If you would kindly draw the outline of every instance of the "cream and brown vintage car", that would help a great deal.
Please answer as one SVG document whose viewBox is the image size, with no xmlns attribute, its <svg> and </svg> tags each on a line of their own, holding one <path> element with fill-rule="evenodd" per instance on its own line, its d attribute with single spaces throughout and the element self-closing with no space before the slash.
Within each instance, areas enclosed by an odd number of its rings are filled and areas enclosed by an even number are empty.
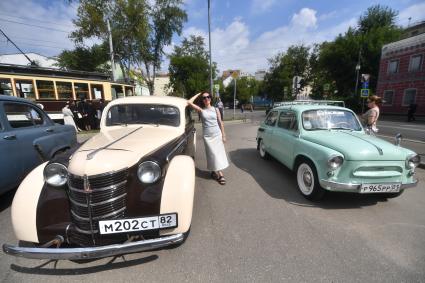
<svg viewBox="0 0 425 283">
<path fill-rule="evenodd" d="M 60 156 L 35 168 L 23 181 L 17 191 L 12 204 L 12 221 L 15 234 L 19 241 L 18 245 L 3 244 L 4 252 L 11 255 L 40 259 L 67 259 L 74 260 L 98 258 L 159 248 L 182 243 L 186 239 L 191 226 L 195 181 L 195 170 L 193 158 L 196 147 L 196 135 L 191 114 L 184 99 L 169 97 L 129 97 L 115 100 L 107 105 L 102 114 L 100 133 L 72 152 Z"/>
</svg>

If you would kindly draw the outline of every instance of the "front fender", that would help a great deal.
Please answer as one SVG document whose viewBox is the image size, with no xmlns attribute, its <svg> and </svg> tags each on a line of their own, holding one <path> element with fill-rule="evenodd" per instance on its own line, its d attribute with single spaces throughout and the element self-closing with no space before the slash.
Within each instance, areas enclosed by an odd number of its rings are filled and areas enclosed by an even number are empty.
<svg viewBox="0 0 425 283">
<path fill-rule="evenodd" d="M 41 149 L 43 156 L 46 160 L 51 159 L 56 152 L 69 148 L 73 147 L 77 142 L 76 137 L 75 133 L 69 132 L 58 132 L 52 135 L 44 136 L 34 140 L 33 145 L 38 147 Z"/>
<path fill-rule="evenodd" d="M 13 228 L 16 238 L 19 240 L 37 243 L 39 242 L 37 231 L 36 219 L 37 213 L 37 206 L 39 202 L 39 198 L 43 188 L 44 184 L 43 170 L 47 163 L 47 161 L 34 169 L 27 175 L 18 188 L 15 194 L 12 205 L 11 214 Z"/>
<path fill-rule="evenodd" d="M 194 195 L 195 183 L 195 168 L 193 159 L 188 156 L 178 155 L 172 159 L 168 168 L 163 187 L 160 208 L 160 213 L 163 214 L 176 212 L 178 215 L 178 227 L 174 229 L 161 230 L 159 235 L 167 235 L 187 232 L 190 228 L 192 217 Z"/>
</svg>

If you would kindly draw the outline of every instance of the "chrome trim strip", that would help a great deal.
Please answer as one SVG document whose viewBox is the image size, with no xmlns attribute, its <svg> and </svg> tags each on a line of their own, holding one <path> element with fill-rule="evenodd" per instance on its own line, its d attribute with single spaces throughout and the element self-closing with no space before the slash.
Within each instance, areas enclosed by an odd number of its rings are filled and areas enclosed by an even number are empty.
<svg viewBox="0 0 425 283">
<path fill-rule="evenodd" d="M 321 181 L 320 179 L 320 185 L 325 189 L 333 191 L 333 190 L 342 191 L 353 192 L 357 192 L 361 185 L 360 184 L 346 183 L 340 183 L 326 180 L 322 179 Z"/>
<path fill-rule="evenodd" d="M 412 188 L 417 186 L 419 181 L 416 179 L 415 179 L 413 183 L 403 184 L 401 185 L 401 189 L 403 189 Z"/>
<path fill-rule="evenodd" d="M 374 146 L 377 150 L 380 155 L 383 155 L 383 151 L 382 148 L 381 148 L 375 144 L 367 140 L 355 135 L 351 134 L 350 133 L 341 131 L 341 132 L 357 138 L 362 140 Z"/>
<path fill-rule="evenodd" d="M 93 216 L 92 220 L 99 220 L 108 217 L 113 216 L 125 210 L 127 208 L 125 207 L 122 208 L 111 213 L 100 216 L 94 217 Z M 79 220 L 84 221 L 90 221 L 90 219 L 88 218 L 82 217 L 78 215 L 71 209 L 71 214 L 76 218 Z"/>
<path fill-rule="evenodd" d="M 180 147 L 183 143 L 187 142 L 188 136 L 187 134 L 182 140 L 182 141 L 179 142 L 170 152 L 166 157 L 166 161 L 169 162 L 170 160 L 170 158 L 174 152 L 176 152 Z"/>
<path fill-rule="evenodd" d="M 115 174 L 120 173 L 123 171 L 128 170 L 128 167 L 126 167 L 124 168 L 119 170 L 113 171 L 111 171 L 94 175 L 88 175 L 89 181 L 92 178 L 97 178 Z M 85 176 L 75 175 L 69 172 L 69 175 L 75 178 L 79 179 L 83 179 L 84 177 Z"/>
<path fill-rule="evenodd" d="M 100 202 L 95 203 L 91 202 L 91 207 L 93 207 L 109 203 L 119 199 L 125 197 L 127 193 L 125 191 L 125 193 L 114 198 L 110 199 Z M 80 203 L 76 201 L 71 198 L 68 199 L 74 204 L 81 207 L 88 208 L 87 204 L 81 203 Z"/>
<path fill-rule="evenodd" d="M 123 254 L 146 251 L 160 248 L 174 244 L 182 243 L 184 240 L 184 234 L 177 234 L 175 235 L 167 236 L 159 238 L 112 245 L 96 247 L 76 248 L 40 248 L 22 247 L 6 244 L 3 245 L 3 250 L 6 254 L 21 257 L 36 259 L 68 260 L 93 259 L 119 255 Z"/>
<path fill-rule="evenodd" d="M 100 192 L 110 190 L 115 190 L 119 188 L 121 186 L 125 185 L 127 182 L 127 180 L 125 180 L 115 185 L 112 185 L 108 187 L 94 188 L 91 193 L 92 193 Z M 69 189 L 75 192 L 87 194 L 88 192 L 68 185 Z"/>
<path fill-rule="evenodd" d="M 113 144 L 114 144 L 119 141 L 132 134 L 142 128 L 144 126 L 141 126 L 128 133 L 106 145 L 97 149 L 90 153 L 86 156 L 86 160 L 90 160 L 99 152 L 104 149 L 105 149 Z"/>
</svg>

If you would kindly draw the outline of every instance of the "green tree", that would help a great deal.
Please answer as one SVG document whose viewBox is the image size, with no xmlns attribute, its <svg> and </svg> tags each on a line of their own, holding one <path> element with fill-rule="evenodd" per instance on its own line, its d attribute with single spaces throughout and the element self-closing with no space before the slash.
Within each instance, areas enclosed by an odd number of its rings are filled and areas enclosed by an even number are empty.
<svg viewBox="0 0 425 283">
<path fill-rule="evenodd" d="M 210 70 L 209 65 L 209 56 L 207 50 L 206 52 L 204 41 L 202 37 L 192 35 L 188 38 L 184 38 L 182 41 L 181 46 L 176 46 L 173 52 L 170 56 L 169 75 L 170 73 L 170 87 L 172 87 L 174 91 L 174 95 L 188 98 L 198 92 L 204 90 L 209 89 L 209 74 Z M 213 67 L 213 77 L 215 77 L 216 71 L 216 65 L 214 62 Z"/>
<path fill-rule="evenodd" d="M 109 59 L 108 51 L 106 43 L 98 45 L 96 44 L 91 47 L 78 46 L 73 50 L 67 50 L 63 51 L 59 54 L 57 59 L 58 61 L 57 66 L 62 69 L 69 70 L 74 70 L 104 72 L 110 71 L 110 66 L 107 64 Z"/>
<path fill-rule="evenodd" d="M 173 34 L 180 34 L 182 30 L 183 24 L 187 19 L 186 12 L 181 8 L 183 0 L 158 0 L 154 1 L 140 0 L 80 0 L 77 15 L 77 19 L 73 21 L 77 28 L 70 36 L 78 43 L 82 43 L 84 39 L 95 37 L 105 41 L 108 39 L 107 19 L 109 19 L 114 47 L 114 52 L 120 63 L 124 71 L 128 74 L 131 67 L 135 67 L 142 71 L 144 79 L 149 89 L 151 96 L 154 92 L 154 83 L 157 71 L 160 67 L 164 53 L 163 50 L 164 46 L 170 44 Z"/>
</svg>

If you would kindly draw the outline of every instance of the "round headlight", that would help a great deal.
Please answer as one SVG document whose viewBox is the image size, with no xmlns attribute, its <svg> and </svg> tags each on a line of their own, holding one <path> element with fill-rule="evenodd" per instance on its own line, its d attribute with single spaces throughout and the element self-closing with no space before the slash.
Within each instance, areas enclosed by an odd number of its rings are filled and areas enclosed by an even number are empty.
<svg viewBox="0 0 425 283">
<path fill-rule="evenodd" d="M 44 175 L 44 179 L 49 185 L 56 186 L 62 186 L 67 183 L 68 177 L 68 173 L 67 168 L 63 165 L 59 163 L 51 163 L 46 166 L 43 173 Z"/>
<path fill-rule="evenodd" d="M 331 170 L 335 170 L 339 168 L 343 163 L 344 159 L 342 156 L 331 156 L 328 160 L 328 166 Z"/>
<path fill-rule="evenodd" d="M 155 162 L 151 161 L 145 161 L 139 165 L 137 173 L 139 180 L 143 183 L 150 184 L 155 182 L 160 178 L 161 174 L 161 169 L 159 165 Z"/>
<path fill-rule="evenodd" d="M 413 169 L 419 165 L 421 160 L 420 156 L 416 154 L 412 154 L 408 156 L 406 160 L 406 167 L 409 169 Z"/>
</svg>

